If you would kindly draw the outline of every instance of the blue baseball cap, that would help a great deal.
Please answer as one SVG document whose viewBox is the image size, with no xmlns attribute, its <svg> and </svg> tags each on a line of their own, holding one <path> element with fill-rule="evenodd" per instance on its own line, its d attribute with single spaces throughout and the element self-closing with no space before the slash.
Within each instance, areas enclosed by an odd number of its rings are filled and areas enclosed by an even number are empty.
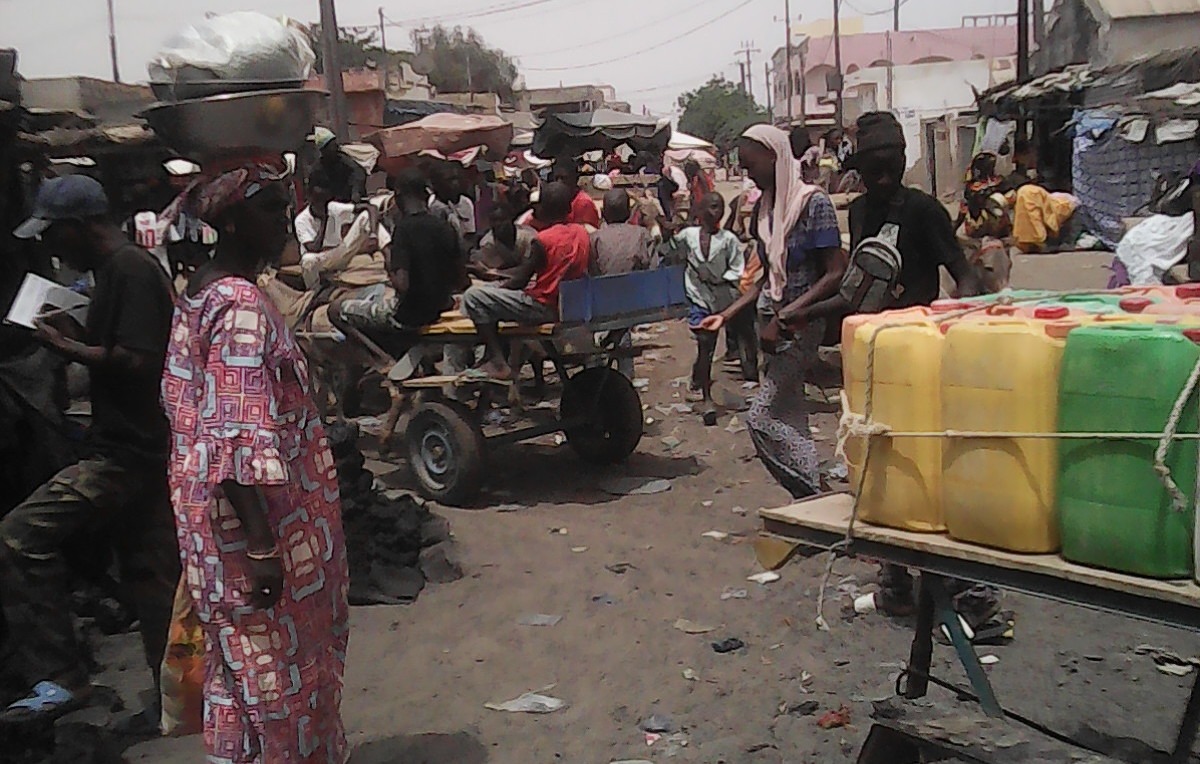
<svg viewBox="0 0 1200 764">
<path fill-rule="evenodd" d="M 21 239 L 32 239 L 41 235 L 55 222 L 67 220 L 81 220 L 106 215 L 109 211 L 109 201 L 101 184 L 93 178 L 83 175 L 71 175 L 47 180 L 39 188 L 31 217 L 14 230 L 13 235 Z"/>
</svg>

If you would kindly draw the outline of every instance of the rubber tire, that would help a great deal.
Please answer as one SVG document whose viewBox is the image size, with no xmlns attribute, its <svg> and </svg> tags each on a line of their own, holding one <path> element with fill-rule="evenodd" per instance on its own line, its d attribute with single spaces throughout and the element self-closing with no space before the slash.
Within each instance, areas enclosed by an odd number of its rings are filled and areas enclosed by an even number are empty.
<svg viewBox="0 0 1200 764">
<path fill-rule="evenodd" d="M 405 431 L 408 460 L 419 490 L 424 497 L 446 505 L 459 505 L 468 501 L 479 493 L 483 477 L 485 449 L 484 438 L 469 409 L 440 402 L 421 403 L 414 412 Z M 424 452 L 429 438 L 435 439 L 429 446 L 440 445 L 449 456 L 447 463 L 436 469 Z"/>
<path fill-rule="evenodd" d="M 568 443 L 583 460 L 596 464 L 605 465 L 622 462 L 632 454 L 642 438 L 644 426 L 640 396 L 628 378 L 617 371 L 607 367 L 595 367 L 582 370 L 570 378 L 564 387 L 560 405 L 560 419 L 565 422 L 582 417 L 588 419 L 587 424 L 564 429 Z"/>
</svg>

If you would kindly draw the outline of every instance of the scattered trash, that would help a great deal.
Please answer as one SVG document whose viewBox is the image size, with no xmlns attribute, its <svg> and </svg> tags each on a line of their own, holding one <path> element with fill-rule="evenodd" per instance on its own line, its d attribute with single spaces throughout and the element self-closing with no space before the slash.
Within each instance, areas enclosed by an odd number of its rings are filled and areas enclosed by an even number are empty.
<svg viewBox="0 0 1200 764">
<path fill-rule="evenodd" d="M 777 573 L 772 571 L 765 571 L 747 577 L 748 581 L 764 585 L 780 580 L 781 576 Z"/>
<path fill-rule="evenodd" d="M 745 381 L 742 385 L 742 390 L 752 390 L 756 389 L 759 385 L 759 383 L 755 381 Z"/>
<path fill-rule="evenodd" d="M 512 503 L 503 503 L 505 504 L 494 505 L 493 508 L 496 512 L 516 512 L 527 508 L 523 505 Z"/>
<path fill-rule="evenodd" d="M 680 439 L 674 436 L 667 436 L 660 439 L 662 444 L 669 450 L 673 450 L 679 447 L 683 443 Z"/>
<path fill-rule="evenodd" d="M 869 593 L 855 598 L 853 602 L 853 609 L 856 614 L 863 615 L 876 612 L 877 606 L 875 593 Z"/>
<path fill-rule="evenodd" d="M 697 623 L 687 619 L 679 618 L 673 624 L 674 628 L 688 634 L 702 634 L 714 631 L 718 627 Z"/>
<path fill-rule="evenodd" d="M 689 387 L 691 383 L 691 376 L 680 376 L 672 379 L 670 384 L 674 388 Z"/>
<path fill-rule="evenodd" d="M 690 681 L 699 681 L 699 676 L 692 668 L 688 668 L 683 670 L 682 675 L 685 680 Z"/>
<path fill-rule="evenodd" d="M 709 538 L 718 541 L 722 541 L 728 538 L 730 534 L 720 531 L 713 530 L 702 533 L 702 537 Z"/>
<path fill-rule="evenodd" d="M 759 537 L 754 539 L 753 543 L 756 559 L 761 567 L 767 570 L 777 570 L 789 561 L 797 552 L 800 546 L 798 542 L 787 541 L 778 538 L 764 537 Z"/>
<path fill-rule="evenodd" d="M 846 658 L 835 658 L 834 661 L 834 665 L 838 667 L 843 667 L 848 665 L 852 662 Z"/>
<path fill-rule="evenodd" d="M 655 421 L 652 417 L 646 417 L 645 420 L 645 424 L 648 426 L 652 425 L 656 422 Z"/>
<path fill-rule="evenodd" d="M 646 378 L 635 378 L 633 381 L 633 385 L 635 389 L 640 390 L 644 390 L 648 388 L 650 383 L 650 380 Z"/>
<path fill-rule="evenodd" d="M 568 535 L 568 529 L 564 527 L 551 527 L 548 532 L 552 535 Z"/>
<path fill-rule="evenodd" d="M 1200 663 L 1200 657 L 1185 658 L 1167 649 L 1147 644 L 1140 644 L 1134 648 L 1133 652 L 1138 655 L 1147 655 L 1153 660 L 1158 671 L 1162 673 L 1174 676 L 1185 676 L 1191 673 Z"/>
<path fill-rule="evenodd" d="M 591 602 L 595 604 L 614 606 L 617 602 L 617 600 L 611 596 L 606 594 L 599 594 L 591 596 Z"/>
<path fill-rule="evenodd" d="M 731 417 L 727 426 L 725 427 L 725 431 L 731 434 L 739 434 L 746 431 L 748 428 L 740 422 L 738 417 L 736 415 Z"/>
<path fill-rule="evenodd" d="M 701 502 L 702 506 L 706 508 L 709 508 L 713 506 L 714 502 L 710 500 L 706 500 Z"/>
<path fill-rule="evenodd" d="M 647 747 L 651 747 L 661 739 L 662 735 L 658 733 L 644 733 L 644 737 L 645 743 Z"/>
<path fill-rule="evenodd" d="M 641 722 L 639 727 L 643 732 L 668 734 L 675 731 L 675 724 L 672 718 L 665 715 L 653 714 Z"/>
<path fill-rule="evenodd" d="M 554 442 L 556 446 L 561 446 L 566 441 L 565 436 L 561 433 L 555 433 L 553 437 Z"/>
<path fill-rule="evenodd" d="M 641 759 L 636 760 L 615 760 L 610 762 L 610 764 L 655 764 L 652 762 L 647 760 Z"/>
<path fill-rule="evenodd" d="M 483 417 L 483 424 L 488 425 L 497 426 L 505 424 L 507 420 L 507 418 L 503 412 L 497 409 L 492 409 L 485 413 Z"/>
<path fill-rule="evenodd" d="M 739 506 L 735 506 L 730 510 L 735 514 L 743 516 L 747 514 L 747 510 L 743 507 Z"/>
<path fill-rule="evenodd" d="M 839 462 L 830 467 L 826 473 L 828 477 L 834 480 L 844 482 L 848 479 L 849 476 L 847 464 Z"/>
<path fill-rule="evenodd" d="M 551 627 L 556 625 L 562 620 L 563 616 L 559 615 L 541 614 L 535 614 L 523 615 L 517 619 L 517 624 L 524 626 Z"/>
<path fill-rule="evenodd" d="M 589 547 L 585 546 L 578 546 L 570 548 L 573 553 L 582 553 L 588 551 Z"/>
<path fill-rule="evenodd" d="M 600 489 L 611 495 L 623 496 L 628 495 L 653 495 L 671 490 L 672 486 L 670 480 L 639 477 L 621 477 L 607 480 L 600 484 Z"/>
<path fill-rule="evenodd" d="M 748 591 L 745 589 L 739 589 L 731 587 L 727 587 L 721 592 L 720 599 L 724 601 L 731 599 L 746 599 L 748 596 Z"/>
<path fill-rule="evenodd" d="M 735 637 L 731 637 L 720 641 L 711 643 L 712 650 L 719 654 L 724 654 L 736 651 L 745 647 L 745 643 L 741 640 Z"/>
<path fill-rule="evenodd" d="M 485 708 L 492 710 L 505 712 L 541 714 L 554 712 L 565 707 L 567 703 L 560 699 L 539 693 L 527 692 L 514 699 L 497 703 L 486 703 Z"/>
<path fill-rule="evenodd" d="M 660 404 L 653 406 L 656 410 L 665 416 L 669 416 L 675 414 L 686 414 L 693 413 L 694 408 L 691 404 L 685 403 L 673 403 L 669 404 Z"/>
<path fill-rule="evenodd" d="M 995 665 L 1000 661 L 999 657 L 991 654 L 986 654 L 979 657 L 979 661 L 981 665 Z"/>
<path fill-rule="evenodd" d="M 815 714 L 819 709 L 819 703 L 814 700 L 810 700 L 797 703 L 781 703 L 779 707 L 779 713 L 794 716 L 810 716 Z"/>
<path fill-rule="evenodd" d="M 637 570 L 636 566 L 628 562 L 618 562 L 611 564 L 605 565 L 605 569 L 617 575 L 622 575 L 630 570 Z"/>
<path fill-rule="evenodd" d="M 851 712 L 849 708 L 843 704 L 837 711 L 829 711 L 818 719 L 817 724 L 822 729 L 831 729 L 844 727 L 850 724 L 851 720 Z"/>
</svg>

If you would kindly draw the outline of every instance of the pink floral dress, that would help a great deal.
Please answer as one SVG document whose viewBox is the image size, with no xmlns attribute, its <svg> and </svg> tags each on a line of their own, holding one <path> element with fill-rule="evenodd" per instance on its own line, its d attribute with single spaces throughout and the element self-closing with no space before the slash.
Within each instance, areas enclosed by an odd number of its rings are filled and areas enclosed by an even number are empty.
<svg viewBox="0 0 1200 764">
<path fill-rule="evenodd" d="M 339 711 L 348 627 L 348 574 L 334 461 L 309 392 L 306 361 L 279 313 L 253 283 L 229 276 L 177 301 L 163 380 L 164 403 L 173 431 L 170 480 L 184 574 L 206 636 L 205 741 L 209 763 L 345 762 L 346 742 Z M 245 534 L 232 507 L 223 496 L 219 484 L 228 480 L 260 488 L 285 566 L 284 594 L 276 606 L 264 612 L 250 606 Z"/>
</svg>

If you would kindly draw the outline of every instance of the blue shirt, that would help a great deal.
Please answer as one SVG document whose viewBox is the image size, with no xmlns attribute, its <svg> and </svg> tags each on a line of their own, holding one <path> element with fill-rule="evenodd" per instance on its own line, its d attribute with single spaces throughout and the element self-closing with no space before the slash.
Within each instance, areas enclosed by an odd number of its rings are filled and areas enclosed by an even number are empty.
<svg viewBox="0 0 1200 764">
<path fill-rule="evenodd" d="M 786 237 L 787 255 L 787 283 L 784 290 L 783 303 L 787 304 L 794 301 L 814 285 L 824 274 L 824 262 L 813 253 L 820 250 L 841 247 L 842 241 L 835 207 L 826 193 L 817 193 L 810 198 L 806 210 Z M 759 311 L 774 312 L 769 297 L 765 290 L 759 300 Z M 764 272 L 770 272 L 763 254 L 766 244 L 760 241 L 758 249 Z"/>
</svg>

